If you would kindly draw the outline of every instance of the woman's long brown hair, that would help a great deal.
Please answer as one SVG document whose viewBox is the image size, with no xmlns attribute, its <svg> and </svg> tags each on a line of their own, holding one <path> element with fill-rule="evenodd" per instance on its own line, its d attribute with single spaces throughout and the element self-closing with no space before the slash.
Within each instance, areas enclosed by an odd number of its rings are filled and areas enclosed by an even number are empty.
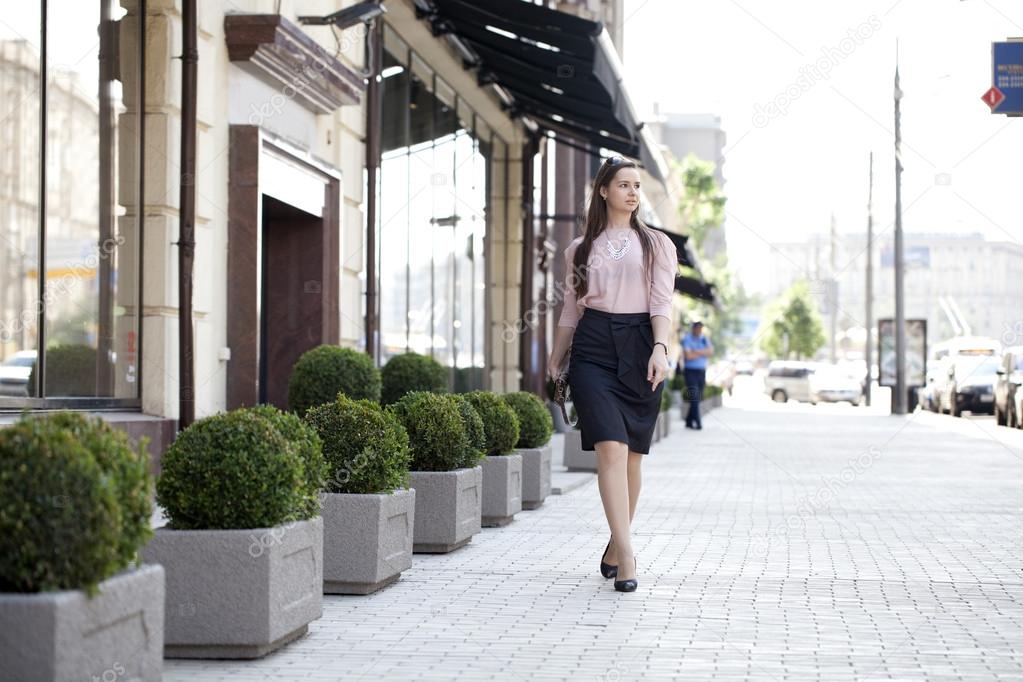
<svg viewBox="0 0 1023 682">
<path fill-rule="evenodd" d="M 606 228 L 608 221 L 608 212 L 606 203 L 600 195 L 600 189 L 609 186 L 618 172 L 626 168 L 638 168 L 636 164 L 625 159 L 617 163 L 606 162 L 601 165 L 593 181 L 590 203 L 587 214 L 584 238 L 574 254 L 573 264 L 574 268 L 576 297 L 581 298 L 587 293 L 588 269 L 588 260 L 594 239 Z M 638 235 L 643 250 L 647 273 L 651 272 L 654 256 L 654 239 L 649 228 L 638 218 L 639 205 L 630 215 L 630 226 Z"/>
</svg>

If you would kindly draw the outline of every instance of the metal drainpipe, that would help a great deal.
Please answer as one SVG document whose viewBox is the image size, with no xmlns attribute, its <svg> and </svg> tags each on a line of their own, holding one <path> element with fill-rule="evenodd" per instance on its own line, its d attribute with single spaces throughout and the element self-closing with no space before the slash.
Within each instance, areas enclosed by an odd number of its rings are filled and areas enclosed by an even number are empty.
<svg viewBox="0 0 1023 682">
<path fill-rule="evenodd" d="M 196 0 L 184 0 L 182 10 L 183 38 L 182 67 L 181 138 L 180 155 L 181 159 L 180 182 L 178 258 L 179 256 L 179 366 L 180 372 L 179 395 L 179 430 L 186 428 L 194 421 L 194 397 L 192 295 L 194 251 L 195 187 L 197 64 L 198 58 Z"/>
<path fill-rule="evenodd" d="M 519 319 L 524 321 L 526 313 L 533 304 L 534 275 L 536 266 L 536 239 L 534 223 L 535 207 L 533 197 L 533 186 L 535 177 L 534 156 L 539 152 L 539 139 L 535 136 L 531 136 L 523 146 L 522 171 L 522 226 L 523 232 L 520 301 Z M 534 360 L 534 346 L 535 330 L 524 324 L 523 331 L 520 336 L 519 361 L 521 375 L 520 382 L 520 391 L 538 392 L 537 384 L 538 380 L 537 364 Z"/>
<path fill-rule="evenodd" d="M 381 84 L 378 80 L 382 63 L 383 22 L 377 19 L 367 34 L 366 55 L 369 71 L 366 93 L 366 166 L 367 170 L 366 203 L 366 315 L 365 319 L 366 333 L 366 353 L 372 358 L 377 359 L 379 329 L 377 271 L 377 242 L 376 227 L 378 220 L 378 205 L 377 198 L 381 152 L 382 98 Z"/>
</svg>

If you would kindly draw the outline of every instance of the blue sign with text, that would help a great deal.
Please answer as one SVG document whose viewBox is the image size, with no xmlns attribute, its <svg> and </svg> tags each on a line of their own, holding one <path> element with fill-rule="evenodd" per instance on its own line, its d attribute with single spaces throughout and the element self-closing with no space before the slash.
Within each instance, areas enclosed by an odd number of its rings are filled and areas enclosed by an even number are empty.
<svg viewBox="0 0 1023 682">
<path fill-rule="evenodd" d="M 999 90 L 1004 97 L 996 106 L 992 106 L 992 113 L 1015 115 L 1023 115 L 1023 40 L 1013 42 L 998 42 L 992 44 L 993 66 L 993 86 Z"/>
</svg>

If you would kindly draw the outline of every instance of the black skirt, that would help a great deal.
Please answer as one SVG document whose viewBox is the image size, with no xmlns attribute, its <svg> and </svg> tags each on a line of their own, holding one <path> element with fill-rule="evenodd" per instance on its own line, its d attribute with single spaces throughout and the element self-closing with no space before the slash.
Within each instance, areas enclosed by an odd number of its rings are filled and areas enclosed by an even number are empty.
<svg viewBox="0 0 1023 682">
<path fill-rule="evenodd" d="M 630 451 L 648 454 L 660 406 L 664 380 L 653 390 L 646 378 L 648 362 L 653 350 L 653 333 L 649 313 L 612 313 L 586 308 L 574 332 L 569 363 L 569 384 L 573 403 L 576 408 L 583 450 L 593 451 L 595 443 L 608 440 L 626 443 Z"/>
</svg>

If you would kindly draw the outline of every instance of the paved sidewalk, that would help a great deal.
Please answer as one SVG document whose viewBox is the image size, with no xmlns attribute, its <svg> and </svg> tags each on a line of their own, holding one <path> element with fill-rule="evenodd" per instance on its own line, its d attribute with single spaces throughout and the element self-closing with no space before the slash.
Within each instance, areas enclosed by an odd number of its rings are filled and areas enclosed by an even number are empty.
<svg viewBox="0 0 1023 682">
<path fill-rule="evenodd" d="M 595 482 L 547 501 L 539 510 L 520 513 L 509 527 L 483 530 L 469 545 L 449 555 L 415 555 L 412 568 L 394 585 L 370 597 L 324 597 L 324 617 L 310 626 L 310 634 L 275 654 L 254 662 L 165 661 L 166 680 L 580 679 L 585 680 L 689 679 L 910 680 L 1023 680 L 1023 431 L 993 441 L 989 434 L 948 430 L 930 415 L 902 418 L 868 415 L 854 409 L 790 409 L 798 406 L 766 404 L 755 409 L 721 408 L 705 416 L 703 432 L 686 431 L 677 420 L 670 437 L 656 446 L 644 465 L 645 485 L 634 526 L 640 585 L 636 594 L 618 594 L 596 569 L 608 535 Z"/>
</svg>

